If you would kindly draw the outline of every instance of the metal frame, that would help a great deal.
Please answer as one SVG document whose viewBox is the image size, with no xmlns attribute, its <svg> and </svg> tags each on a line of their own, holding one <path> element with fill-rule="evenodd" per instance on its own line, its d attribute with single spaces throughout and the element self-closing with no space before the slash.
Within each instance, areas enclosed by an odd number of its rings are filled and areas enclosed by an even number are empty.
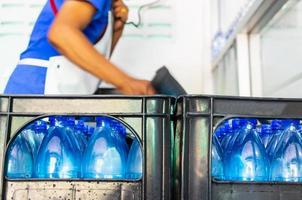
<svg viewBox="0 0 302 200">
<path fill-rule="evenodd" d="M 28 121 L 19 128 L 16 132 L 10 139 L 6 141 L 7 145 L 6 150 L 5 148 L 4 155 L 5 155 L 4 160 L 6 160 L 7 156 L 6 152 L 7 150 L 18 135 L 18 133 L 20 133 L 24 130 L 31 124 L 38 120 L 39 120 L 53 116 L 76 116 L 73 114 L 59 114 L 61 115 L 53 114 L 49 114 L 45 115 L 40 115 Z M 126 129 L 130 131 L 130 133 L 134 135 L 138 140 L 140 144 L 141 149 L 145 150 L 144 149 L 142 142 L 142 138 L 140 138 L 137 132 L 128 124 L 122 120 L 117 117 L 124 117 L 123 115 L 119 115 L 116 117 L 114 117 L 110 115 L 92 115 L 82 114 L 78 116 L 85 117 L 83 116 L 92 117 L 101 117 L 99 116 L 110 118 L 115 120 L 122 124 Z M 96 179 L 77 178 L 75 179 L 46 179 L 34 178 L 30 178 L 29 181 L 48 181 L 50 180 L 55 182 L 58 181 L 71 181 L 69 180 L 76 181 L 96 181 Z M 137 180 L 123 179 L 107 180 L 109 179 L 97 179 L 98 181 L 111 182 L 136 182 L 141 181 L 141 179 Z M 24 179 L 11 179 L 5 176 L 2 177 L 3 182 L 6 180 L 14 182 L 24 182 Z M 6 167 L 5 165 L 2 169 L 2 170 L 1 174 L 5 175 Z"/>
<path fill-rule="evenodd" d="M 244 97 L 244 98 L 235 97 L 191 95 L 178 98 L 177 116 L 177 120 L 182 123 L 178 125 L 176 135 L 182 140 L 176 145 L 180 152 L 179 156 L 180 162 L 175 167 L 175 173 L 180 172 L 176 176 L 181 184 L 175 189 L 176 193 L 176 199 L 184 200 L 189 199 L 217 200 L 230 199 L 239 200 L 244 199 L 248 200 L 253 199 L 265 200 L 282 199 L 300 199 L 302 192 L 302 183 L 260 182 L 226 182 L 213 180 L 211 176 L 211 160 L 212 136 L 215 127 L 227 119 L 235 117 L 243 117 L 267 119 L 271 119 L 275 118 L 280 119 L 302 119 L 302 99 L 255 98 Z"/>
<path fill-rule="evenodd" d="M 173 97 L 165 96 L 89 96 L 14 96 L 0 95 L 0 108 L 1 106 L 1 100 L 5 98 L 8 100 L 7 111 L 0 111 L 0 116 L 5 116 L 7 121 L 5 138 L 4 143 L 5 150 L 11 140 L 10 135 L 11 125 L 13 117 L 36 117 L 35 119 L 51 115 L 63 115 L 86 116 L 93 116 L 108 115 L 116 118 L 120 117 L 135 118 L 141 118 L 141 138 L 144 154 L 144 160 L 143 164 L 144 174 L 142 180 L 130 182 L 126 180 L 120 181 L 96 180 L 49 180 L 45 182 L 53 182 L 58 184 L 68 182 L 79 183 L 87 181 L 86 183 L 98 185 L 100 183 L 108 184 L 112 183 L 123 184 L 129 184 L 124 187 L 135 187 L 130 183 L 140 183 L 141 187 L 141 199 L 171 199 L 170 195 L 171 179 L 171 159 L 170 148 L 171 138 L 170 131 L 173 112 L 173 107 L 175 100 Z M 120 100 L 132 102 L 132 100 L 139 100 L 141 105 L 140 112 L 131 112 L 127 113 L 123 112 L 119 112 L 107 113 L 98 108 L 93 112 L 83 113 L 85 112 L 66 113 L 62 112 L 54 113 L 14 112 L 14 101 L 19 99 L 25 99 L 26 101 L 43 99 L 44 100 L 50 99 L 59 101 L 62 100 L 77 100 L 81 101 L 81 107 L 85 106 L 85 100 Z M 6 199 L 6 183 L 13 183 L 22 182 L 19 180 L 9 181 L 2 176 L 2 199 Z M 154 133 L 149 131 L 148 122 L 151 118 L 156 121 L 153 129 Z M 155 102 L 154 110 L 148 111 L 149 102 Z M 148 137 L 152 137 L 156 143 L 148 142 Z M 1 167 L 2 175 L 5 166 L 5 162 L 3 162 Z M 44 180 L 29 180 L 28 182 L 42 182 Z M 5 152 L 3 152 L 3 161 L 5 158 Z M 150 152 L 153 158 L 150 161 Z M 152 147 L 157 147 L 155 152 Z M 159 119 L 162 123 L 156 123 Z M 118 111 L 119 107 L 113 108 Z M 31 122 L 31 120 L 25 124 L 25 125 Z"/>
</svg>

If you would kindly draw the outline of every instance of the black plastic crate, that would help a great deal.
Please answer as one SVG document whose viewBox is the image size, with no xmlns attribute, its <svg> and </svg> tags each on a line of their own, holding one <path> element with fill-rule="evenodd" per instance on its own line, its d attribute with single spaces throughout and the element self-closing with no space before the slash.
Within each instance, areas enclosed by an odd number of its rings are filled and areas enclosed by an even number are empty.
<svg viewBox="0 0 302 200">
<path fill-rule="evenodd" d="M 234 117 L 246 117 L 263 119 L 271 119 L 275 118 L 282 119 L 293 118 L 298 119 L 302 119 L 302 99 L 284 99 L 262 98 L 247 98 L 214 96 L 183 96 L 178 99 L 176 117 L 176 129 L 174 153 L 174 185 L 173 189 L 174 199 L 193 200 L 197 199 L 202 200 L 221 200 L 230 199 L 239 200 L 243 199 L 248 200 L 254 199 L 263 200 L 279 200 L 302 199 L 302 184 L 295 183 L 259 182 L 221 182 L 214 180 L 211 176 L 211 158 L 212 136 L 215 127 L 227 119 Z"/>
<path fill-rule="evenodd" d="M 165 96 L 89 96 L 0 96 L 0 152 L 1 171 L 1 189 L 2 199 L 14 199 L 19 200 L 26 199 L 68 199 L 72 200 L 111 199 L 170 199 L 171 191 L 172 173 L 171 169 L 172 157 L 171 148 L 173 136 L 171 128 L 173 123 L 172 121 L 174 98 Z M 120 120 L 133 130 L 141 142 L 143 154 L 143 176 L 141 180 L 134 181 L 120 180 L 122 181 L 96 180 L 9 180 L 4 176 L 4 159 L 7 146 L 12 138 L 24 127 L 35 120 L 52 115 L 93 116 L 97 116 L 106 115 L 114 117 Z"/>
</svg>

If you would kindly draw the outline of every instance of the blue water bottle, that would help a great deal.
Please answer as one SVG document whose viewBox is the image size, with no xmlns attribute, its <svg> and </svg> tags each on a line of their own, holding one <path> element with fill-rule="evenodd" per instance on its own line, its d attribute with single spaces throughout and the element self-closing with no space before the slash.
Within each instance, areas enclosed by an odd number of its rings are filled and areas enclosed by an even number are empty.
<svg viewBox="0 0 302 200">
<path fill-rule="evenodd" d="M 222 180 L 224 179 L 223 164 L 223 151 L 220 144 L 218 139 L 216 135 L 213 135 L 212 142 L 212 149 L 211 154 L 212 158 L 211 167 L 211 174 L 215 179 Z"/>
<path fill-rule="evenodd" d="M 128 156 L 127 164 L 126 177 L 128 179 L 132 179 L 136 180 L 141 178 L 142 176 L 142 165 L 143 167 L 142 158 L 142 150 L 139 141 L 135 138 L 132 143 Z"/>
<path fill-rule="evenodd" d="M 111 120 L 110 123 L 111 128 L 112 132 L 112 137 L 116 138 L 116 143 L 117 147 L 122 154 L 123 154 L 122 157 L 126 159 L 126 160 L 122 162 L 127 162 L 127 157 L 129 150 L 128 143 L 127 145 L 126 138 L 127 134 L 126 129 L 123 124 L 116 120 Z"/>
<path fill-rule="evenodd" d="M 58 118 L 56 123 L 51 126 L 48 130 L 48 134 L 44 138 L 39 150 L 36 167 L 37 177 L 40 178 L 80 178 L 81 172 L 81 153 L 76 142 L 76 140 L 73 130 L 74 122 L 74 118 Z"/>
<path fill-rule="evenodd" d="M 230 123 L 226 129 L 228 133 L 229 132 L 223 140 L 222 143 L 223 143 L 223 147 L 222 147 L 224 152 L 230 151 L 231 150 L 234 143 L 238 135 L 238 132 L 241 127 L 241 126 L 246 125 L 244 124 L 248 121 L 244 120 L 235 118 L 231 120 L 233 121 L 232 122 L 230 127 Z"/>
<path fill-rule="evenodd" d="M 217 137 L 219 141 L 223 141 L 221 140 L 223 139 L 225 135 L 223 134 L 225 133 L 224 126 L 222 125 L 218 127 L 217 128 L 214 133 L 215 136 L 216 134 L 216 138 Z"/>
<path fill-rule="evenodd" d="M 246 134 L 242 134 L 240 133 L 245 132 L 245 130 L 247 127 L 248 125 L 249 127 L 252 126 L 253 128 L 253 129 L 258 137 L 259 137 L 259 136 L 256 130 L 257 124 L 257 120 L 252 118 L 248 118 L 250 119 L 240 119 L 240 123 L 239 121 L 240 127 L 239 127 L 237 132 L 230 142 L 230 146 L 231 148 L 233 144 L 234 146 L 235 141 L 242 141 L 244 139 L 245 135 Z"/>
<path fill-rule="evenodd" d="M 34 123 L 33 122 L 32 124 L 28 125 L 20 134 L 20 136 L 24 139 L 22 140 L 26 141 L 34 157 L 37 147 L 36 142 L 35 129 L 34 131 L 35 127 Z"/>
<path fill-rule="evenodd" d="M 272 138 L 272 135 L 273 133 L 271 125 L 267 124 L 262 124 L 261 127 L 259 135 L 263 144 L 266 149 L 268 145 L 268 144 Z"/>
<path fill-rule="evenodd" d="M 302 182 L 302 139 L 300 134 L 298 133 L 297 128 L 300 122 L 294 119 L 287 128 L 283 132 L 275 149 L 271 165 L 270 176 L 270 180 L 273 181 L 298 182 Z"/>
<path fill-rule="evenodd" d="M 233 128 L 232 129 L 232 124 L 229 122 L 228 122 L 224 124 L 225 136 L 222 140 L 221 142 L 221 146 L 222 150 L 225 150 L 227 147 L 229 142 L 234 135 Z"/>
<path fill-rule="evenodd" d="M 79 145 L 80 151 L 83 153 L 86 147 L 87 143 L 87 141 L 85 137 L 85 132 L 87 133 L 85 129 L 86 129 L 85 126 L 84 121 L 80 120 L 79 119 L 75 127 L 75 136 Z"/>
<path fill-rule="evenodd" d="M 33 173 L 33 155 L 30 147 L 27 141 L 19 134 L 12 143 L 9 147 L 7 151 L 6 164 L 7 162 L 6 171 L 6 175 L 8 178 L 15 179 L 22 179 L 31 178 Z"/>
<path fill-rule="evenodd" d="M 275 151 L 275 149 L 279 141 L 283 131 L 284 131 L 284 129 L 282 125 L 282 120 L 272 120 L 271 124 L 272 132 L 272 137 L 268 143 L 266 149 L 267 154 L 270 161 L 272 161 L 272 158 Z"/>
<path fill-rule="evenodd" d="M 229 153 L 225 155 L 226 157 L 224 164 L 224 169 L 225 175 L 227 180 L 240 181 L 266 181 L 267 179 L 269 162 L 266 154 L 265 149 L 255 129 L 256 127 L 256 122 L 253 120 L 247 120 L 247 124 L 238 131 L 238 135 L 232 147 L 232 149 Z"/>
<path fill-rule="evenodd" d="M 129 151 L 129 147 L 126 141 L 127 133 L 126 128 L 123 124 L 119 123 L 118 124 L 117 128 L 118 134 L 117 136 L 119 141 L 120 142 L 123 149 L 125 150 L 125 151 L 127 155 Z"/>
<path fill-rule="evenodd" d="M 45 136 L 46 134 L 47 136 L 47 125 L 45 121 L 39 120 L 40 121 L 36 121 L 34 125 L 35 135 L 35 147 L 36 147 L 35 151 L 33 155 L 34 155 L 34 159 L 37 156 L 40 146 Z"/>
<path fill-rule="evenodd" d="M 126 164 L 123 162 L 126 160 L 123 155 L 119 150 L 116 143 L 116 139 L 113 135 L 110 125 L 110 119 L 106 117 L 97 117 L 96 122 L 97 126 L 96 127 L 95 132 L 89 140 L 88 144 L 83 156 L 82 169 L 84 178 L 89 178 L 112 179 L 123 179 L 125 176 L 125 168 Z"/>
<path fill-rule="evenodd" d="M 86 145 L 87 147 L 88 143 L 89 140 L 95 132 L 95 127 L 87 126 L 85 126 L 84 131 L 84 133 L 86 141 Z"/>
<path fill-rule="evenodd" d="M 73 117 L 66 117 L 63 122 L 63 127 L 64 127 L 63 129 L 65 133 L 66 134 L 68 135 L 70 140 L 71 140 L 71 143 L 73 143 L 77 149 L 77 151 L 81 152 L 80 140 L 79 142 L 77 139 L 75 127 L 75 118 Z"/>
</svg>

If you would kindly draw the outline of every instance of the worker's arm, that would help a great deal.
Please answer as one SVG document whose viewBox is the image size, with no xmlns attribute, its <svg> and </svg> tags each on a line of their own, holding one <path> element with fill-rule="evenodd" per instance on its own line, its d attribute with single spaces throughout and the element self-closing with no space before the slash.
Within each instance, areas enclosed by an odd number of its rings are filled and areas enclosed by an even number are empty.
<svg viewBox="0 0 302 200">
<path fill-rule="evenodd" d="M 154 91 L 149 81 L 135 79 L 129 76 L 107 60 L 103 55 L 99 54 L 97 50 L 93 46 L 82 32 L 82 31 L 91 21 L 96 11 L 95 7 L 88 2 L 78 0 L 80 1 L 65 1 L 57 15 L 49 31 L 48 36 L 49 40 L 61 54 L 65 56 L 74 63 L 87 71 L 105 81 L 114 85 L 124 94 L 153 94 Z"/>
<path fill-rule="evenodd" d="M 113 52 L 118 42 L 122 35 L 124 27 L 122 27 L 119 29 L 114 31 L 112 40 L 112 44 L 111 53 Z M 115 22 L 115 27 L 117 23 L 123 23 L 119 20 Z M 124 26 L 123 24 L 122 26 Z"/>
<path fill-rule="evenodd" d="M 124 3 L 122 0 L 114 0 L 113 3 L 112 9 L 114 17 L 114 30 L 112 42 L 112 53 L 122 35 L 124 28 L 124 26 L 128 19 L 128 12 L 129 12 L 128 8 Z"/>
</svg>

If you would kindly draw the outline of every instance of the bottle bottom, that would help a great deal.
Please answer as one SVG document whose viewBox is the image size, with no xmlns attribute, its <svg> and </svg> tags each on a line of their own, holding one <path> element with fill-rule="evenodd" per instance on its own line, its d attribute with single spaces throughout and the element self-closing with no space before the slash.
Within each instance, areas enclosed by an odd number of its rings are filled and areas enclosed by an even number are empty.
<svg viewBox="0 0 302 200">
<path fill-rule="evenodd" d="M 142 178 L 142 173 L 127 173 L 126 175 L 126 179 L 132 179 L 137 180 Z"/>
<path fill-rule="evenodd" d="M 19 178 L 25 179 L 32 178 L 32 174 L 28 173 L 7 173 L 7 177 L 11 179 L 21 179 Z"/>
<path fill-rule="evenodd" d="M 110 175 L 112 174 L 108 175 L 110 174 L 104 174 L 88 173 L 84 173 L 83 176 L 83 178 L 90 179 L 90 178 L 93 179 L 112 179 L 110 180 L 115 179 L 124 179 L 125 177 L 124 175 L 120 174 Z"/>
<path fill-rule="evenodd" d="M 56 179 L 71 179 L 80 178 L 80 172 L 67 172 L 61 173 L 63 172 L 56 172 L 58 173 L 53 173 L 41 174 L 37 175 L 37 178 Z"/>
</svg>

